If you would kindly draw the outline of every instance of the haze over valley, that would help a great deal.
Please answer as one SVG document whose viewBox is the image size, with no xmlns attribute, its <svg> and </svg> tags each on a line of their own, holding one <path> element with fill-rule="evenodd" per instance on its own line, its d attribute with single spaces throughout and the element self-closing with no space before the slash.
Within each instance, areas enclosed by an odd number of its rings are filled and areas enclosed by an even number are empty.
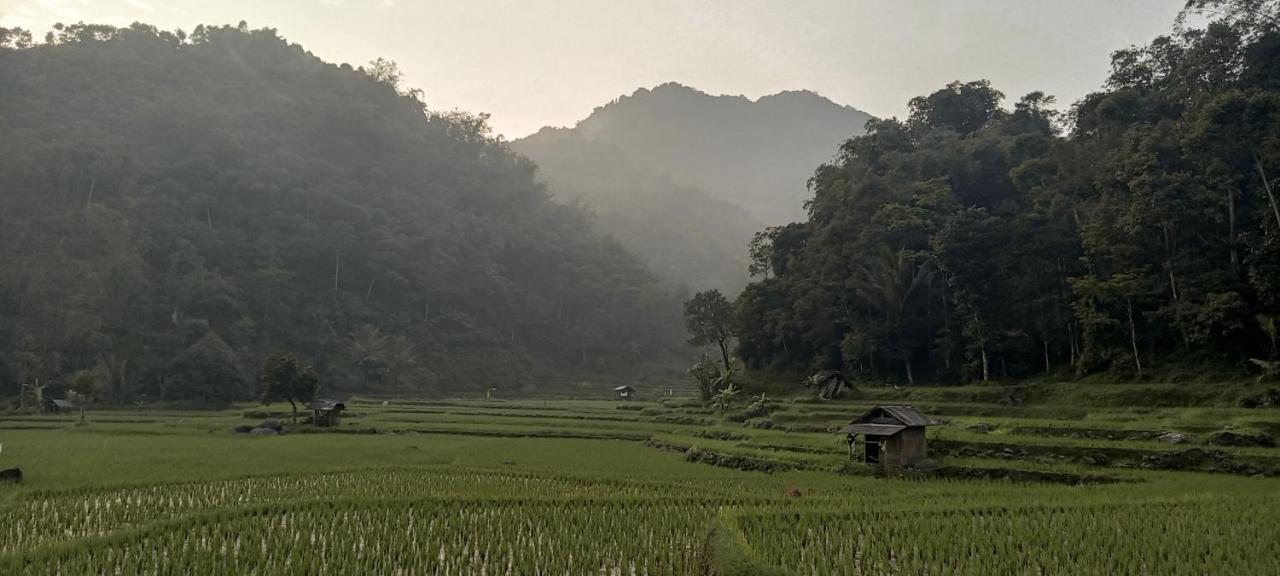
<svg viewBox="0 0 1280 576">
<path fill-rule="evenodd" d="M 856 576 L 894 574 L 1280 574 L 1280 0 L 1144 0 L 1090 4 L 1016 0 L 916 1 L 279 0 L 9 0 L 0 5 L 0 575 L 237 574 Z"/>
</svg>

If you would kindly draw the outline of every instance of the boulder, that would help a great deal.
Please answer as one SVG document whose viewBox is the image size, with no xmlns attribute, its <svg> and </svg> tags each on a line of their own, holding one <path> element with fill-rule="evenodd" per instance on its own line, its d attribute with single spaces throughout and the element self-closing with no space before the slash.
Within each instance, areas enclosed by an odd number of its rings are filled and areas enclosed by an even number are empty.
<svg viewBox="0 0 1280 576">
<path fill-rule="evenodd" d="M 1190 438 L 1185 434 L 1174 431 L 1166 431 L 1157 436 L 1157 440 L 1164 443 L 1177 444 L 1187 443 L 1190 442 Z"/>
<path fill-rule="evenodd" d="M 0 470 L 0 482 L 21 482 L 23 479 L 23 474 L 21 468 L 11 468 L 9 469 Z"/>
<path fill-rule="evenodd" d="M 977 433 L 986 434 L 992 432 L 995 428 L 994 426 L 986 423 L 976 423 L 966 427 L 966 430 Z"/>
<path fill-rule="evenodd" d="M 1208 444 L 1223 446 L 1274 446 L 1274 439 L 1266 433 L 1248 434 L 1239 433 L 1227 430 L 1223 430 L 1215 433 L 1210 436 L 1208 440 Z"/>
<path fill-rule="evenodd" d="M 269 429 L 274 431 L 278 433 L 283 431 L 283 426 L 279 421 L 272 419 L 267 419 L 260 423 L 256 428 L 261 429 Z"/>
<path fill-rule="evenodd" d="M 247 425 L 243 425 L 239 426 L 236 426 L 233 430 L 235 433 L 244 434 L 250 433 L 254 427 Z"/>
<path fill-rule="evenodd" d="M 277 435 L 281 432 L 271 428 L 258 427 L 251 430 L 250 433 L 252 435 L 265 436 Z"/>
</svg>

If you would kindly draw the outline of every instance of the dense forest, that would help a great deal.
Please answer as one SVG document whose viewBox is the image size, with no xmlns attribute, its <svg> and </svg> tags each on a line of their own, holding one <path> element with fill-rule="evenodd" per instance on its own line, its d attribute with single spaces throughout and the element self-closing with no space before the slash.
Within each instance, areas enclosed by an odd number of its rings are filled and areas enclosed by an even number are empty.
<svg viewBox="0 0 1280 576">
<path fill-rule="evenodd" d="M 1107 374 L 1120 377 L 1244 371 L 1276 357 L 1280 323 L 1280 211 L 1276 178 L 1280 171 L 1280 15 L 1276 2 L 1192 1 L 1189 9 L 1209 8 L 1213 20 L 1200 30 L 1180 24 L 1171 35 L 1114 54 L 1105 88 L 1075 103 L 1065 116 L 1053 112 L 1051 96 L 1032 92 L 1004 109 L 1004 95 L 986 81 L 955 83 L 911 101 L 909 118 L 869 121 L 867 134 L 844 142 L 835 160 L 813 174 L 807 221 L 766 229 L 751 243 L 752 271 L 759 277 L 736 302 L 738 354 L 751 369 L 796 373 L 817 368 L 840 368 L 871 378 L 904 381 L 980 381 L 1047 374 Z"/>
<path fill-rule="evenodd" d="M 594 227 L 601 233 L 612 236 L 628 249 L 645 260 L 652 270 L 676 284 L 699 290 L 714 288 L 736 295 L 749 281 L 746 248 L 753 235 L 764 226 L 740 206 L 714 196 L 702 189 L 675 181 L 669 175 L 637 165 L 615 146 L 607 143 L 589 141 L 573 130 L 546 128 L 535 134 L 512 143 L 512 148 L 537 162 L 540 174 L 560 201 L 581 206 L 592 214 Z"/>
<path fill-rule="evenodd" d="M 217 402 L 251 396 L 254 372 L 272 351 L 291 350 L 316 366 L 324 390 L 418 393 L 532 389 L 552 379 L 617 378 L 667 364 L 684 352 L 678 312 L 681 298 L 616 243 L 594 233 L 582 211 L 552 202 L 532 163 L 489 134 L 483 116 L 427 111 L 418 92 L 398 87 L 398 71 L 384 60 L 364 68 L 327 64 L 267 29 L 200 27 L 189 33 L 79 24 L 58 27 L 41 43 L 22 30 L 0 30 L 0 346 L 0 396 L 47 386 L 46 397 L 71 381 L 95 381 L 103 401 L 170 400 Z"/>
</svg>

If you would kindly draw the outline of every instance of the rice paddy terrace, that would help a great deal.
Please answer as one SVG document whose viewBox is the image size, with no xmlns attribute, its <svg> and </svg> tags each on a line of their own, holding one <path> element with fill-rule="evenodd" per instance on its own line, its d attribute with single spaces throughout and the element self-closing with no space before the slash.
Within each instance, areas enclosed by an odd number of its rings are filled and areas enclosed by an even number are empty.
<svg viewBox="0 0 1280 576">
<path fill-rule="evenodd" d="M 1280 409 L 1243 408 L 1228 400 L 1178 397 L 1176 387 L 1098 386 L 1095 394 L 1061 387 L 979 387 L 862 391 L 856 399 L 821 403 L 803 398 L 778 400 L 766 411 L 746 414 L 746 403 L 721 415 L 677 396 L 624 402 L 601 399 L 399 401 L 352 399 L 338 429 L 290 426 L 286 415 L 252 405 L 216 412 L 147 409 L 90 411 L 88 425 L 76 425 L 76 416 L 0 414 L 0 468 L 22 467 L 24 482 L 0 485 L 0 573 L 7 574 L 957 574 L 1280 574 L 1280 447 Z M 928 428 L 930 462 L 920 470 L 889 474 L 849 460 L 843 437 L 830 433 L 868 407 L 886 402 L 911 403 L 944 425 Z M 262 436 L 234 432 L 269 417 L 286 422 L 286 434 Z"/>
</svg>

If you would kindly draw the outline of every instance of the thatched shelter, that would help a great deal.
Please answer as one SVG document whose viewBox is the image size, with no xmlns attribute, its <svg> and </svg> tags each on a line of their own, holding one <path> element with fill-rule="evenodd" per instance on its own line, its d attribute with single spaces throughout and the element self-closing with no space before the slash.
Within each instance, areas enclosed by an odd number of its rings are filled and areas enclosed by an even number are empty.
<svg viewBox="0 0 1280 576">
<path fill-rule="evenodd" d="M 50 414 L 58 414 L 74 412 L 78 408 L 75 404 L 68 400 L 62 399 L 44 399 L 42 405 L 43 412 Z"/>
<path fill-rule="evenodd" d="M 834 370 L 826 370 L 814 374 L 807 379 L 806 387 L 817 388 L 819 398 L 825 400 L 829 400 L 837 398 L 852 388 L 852 384 L 838 371 Z"/>
<path fill-rule="evenodd" d="M 850 458 L 855 458 L 856 437 L 861 434 L 864 438 L 863 460 L 867 463 L 877 464 L 887 467 L 910 467 L 927 458 L 927 447 L 925 427 L 937 424 L 911 406 L 893 405 L 889 406 L 877 406 L 857 418 L 839 431 L 848 437 Z"/>
<path fill-rule="evenodd" d="M 620 400 L 626 401 L 630 399 L 635 393 L 634 388 L 628 385 L 622 385 L 614 388 L 613 391 L 618 394 Z"/>
<path fill-rule="evenodd" d="M 326 399 L 317 399 L 308 403 L 308 408 L 313 411 L 313 417 L 312 422 L 315 426 L 324 427 L 336 426 L 340 424 L 341 412 L 346 409 L 344 403 L 336 400 Z"/>
</svg>

